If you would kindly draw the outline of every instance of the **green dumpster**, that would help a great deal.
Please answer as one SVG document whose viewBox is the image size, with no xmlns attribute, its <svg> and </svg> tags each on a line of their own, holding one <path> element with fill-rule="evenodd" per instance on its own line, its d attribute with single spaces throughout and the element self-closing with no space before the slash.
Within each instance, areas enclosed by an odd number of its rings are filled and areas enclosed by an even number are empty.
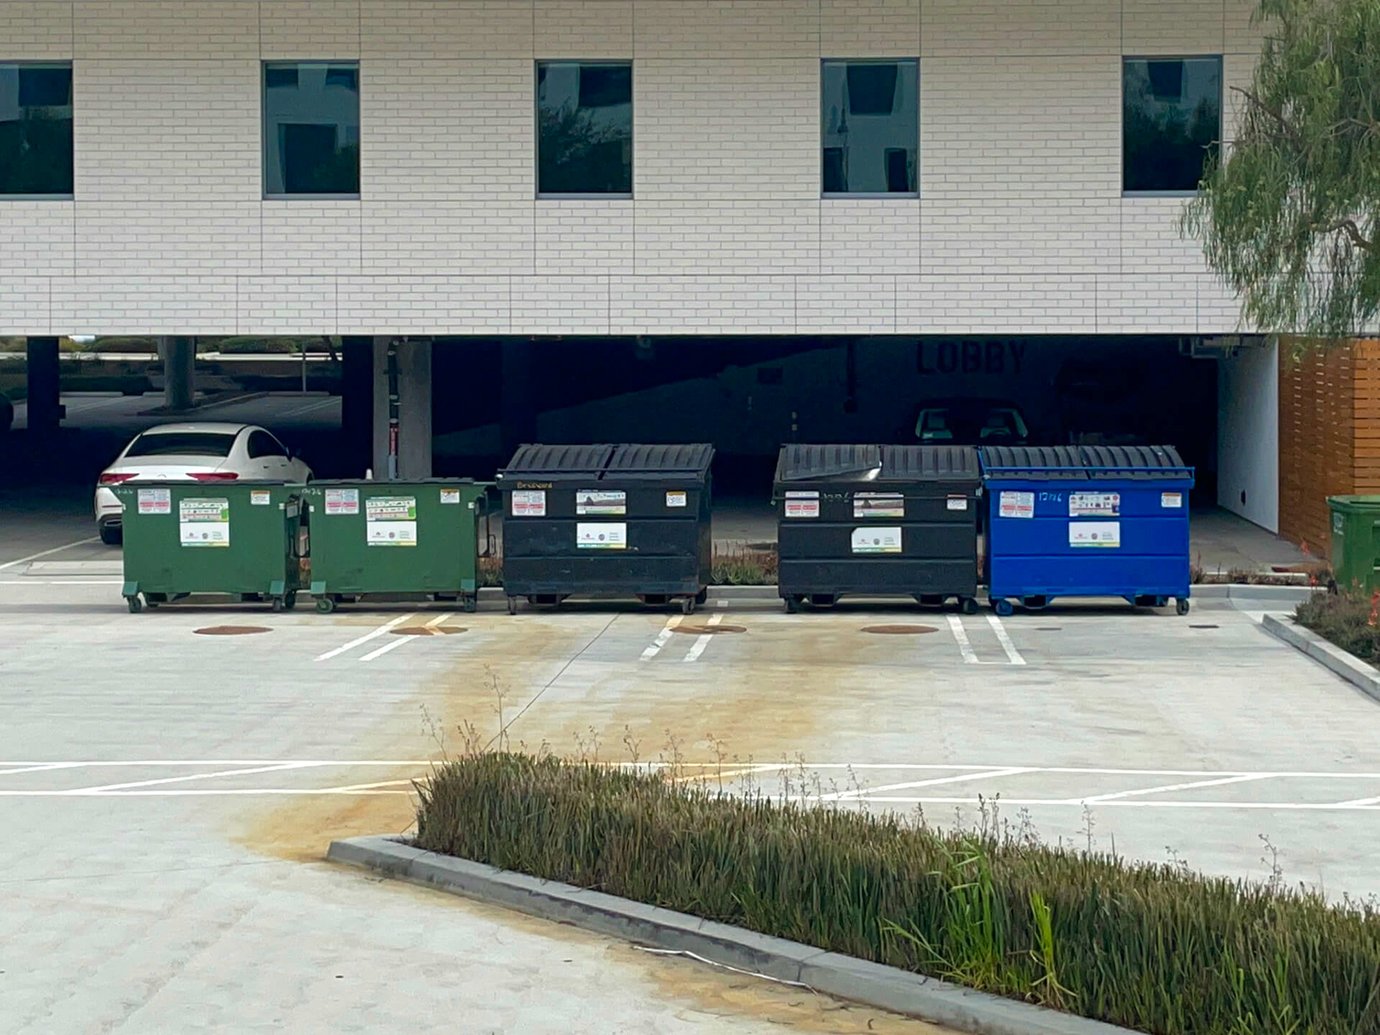
<svg viewBox="0 0 1380 1035">
<path fill-rule="evenodd" d="M 1336 584 L 1343 589 L 1359 589 L 1372 594 L 1380 585 L 1380 495 L 1327 497 L 1331 513 L 1331 560 Z"/>
<path fill-rule="evenodd" d="M 225 594 L 246 600 L 268 600 L 275 611 L 293 608 L 301 582 L 301 558 L 307 553 L 299 487 L 278 483 L 243 481 L 210 482 L 132 482 L 112 488 L 122 505 L 124 594 L 131 612 L 138 613 L 146 603 L 150 608 L 194 594 Z"/>
<path fill-rule="evenodd" d="M 435 599 L 460 599 L 466 611 L 476 610 L 478 586 L 479 518 L 487 515 L 487 495 L 491 485 L 467 479 L 432 479 L 417 481 L 318 481 L 302 490 L 311 521 L 311 589 L 319 613 L 330 613 L 342 602 L 369 595 L 426 596 Z M 487 555 L 490 539 L 486 530 L 484 546 Z"/>
</svg>

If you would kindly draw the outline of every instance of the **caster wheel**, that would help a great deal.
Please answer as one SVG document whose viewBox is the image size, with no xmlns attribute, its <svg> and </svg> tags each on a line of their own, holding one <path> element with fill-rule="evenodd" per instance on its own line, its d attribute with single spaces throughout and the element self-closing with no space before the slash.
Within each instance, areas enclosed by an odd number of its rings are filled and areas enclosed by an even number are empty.
<svg viewBox="0 0 1380 1035">
<path fill-rule="evenodd" d="M 1187 615 L 1190 610 L 1190 601 L 1186 598 L 1176 598 L 1176 611 L 1177 615 L 1182 616 Z"/>
<path fill-rule="evenodd" d="M 697 593 L 694 599 L 697 606 L 702 606 L 707 603 L 708 595 L 708 589 L 706 586 Z"/>
<path fill-rule="evenodd" d="M 681 599 L 681 614 L 688 616 L 694 614 L 696 607 L 696 599 L 692 597 L 685 597 Z"/>
<path fill-rule="evenodd" d="M 463 605 L 464 613 L 475 613 L 477 610 L 477 597 L 471 596 L 465 598 Z"/>
<path fill-rule="evenodd" d="M 1006 599 L 1000 599 L 991 601 L 991 605 L 996 614 L 1001 617 L 1011 617 L 1014 613 L 1014 608 L 1011 602 Z"/>
<path fill-rule="evenodd" d="M 510 616 L 518 614 L 518 597 L 509 596 L 507 599 L 507 611 Z"/>
<path fill-rule="evenodd" d="M 316 600 L 315 608 L 319 614 L 332 614 L 336 609 L 336 604 L 335 600 L 329 597 L 321 597 Z"/>
<path fill-rule="evenodd" d="M 297 601 L 297 593 L 294 591 L 286 594 L 283 598 L 283 606 L 285 610 L 290 611 L 296 607 Z"/>
<path fill-rule="evenodd" d="M 142 603 L 138 595 L 127 597 L 128 611 L 133 614 L 139 614 L 142 610 Z"/>
<path fill-rule="evenodd" d="M 960 608 L 964 615 L 973 615 L 977 613 L 979 609 L 978 601 L 973 598 L 964 598 L 961 602 Z"/>
<path fill-rule="evenodd" d="M 786 597 L 784 603 L 785 610 L 787 614 L 797 614 L 799 611 L 799 601 L 793 597 Z"/>
<path fill-rule="evenodd" d="M 279 597 L 274 597 L 271 603 L 271 608 L 274 613 L 282 613 L 285 609 L 285 602 L 283 598 Z"/>
</svg>

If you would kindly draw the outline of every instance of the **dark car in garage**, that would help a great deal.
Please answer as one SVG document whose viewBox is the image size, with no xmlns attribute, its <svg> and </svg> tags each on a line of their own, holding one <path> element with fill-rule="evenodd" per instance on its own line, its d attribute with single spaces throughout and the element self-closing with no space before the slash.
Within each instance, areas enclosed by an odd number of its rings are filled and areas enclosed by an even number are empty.
<svg viewBox="0 0 1380 1035">
<path fill-rule="evenodd" d="M 984 398 L 947 398 L 925 401 L 918 405 L 913 422 L 899 434 L 898 441 L 940 445 L 1023 445 L 1029 443 L 1029 429 L 1019 408 L 1009 401 Z"/>
</svg>

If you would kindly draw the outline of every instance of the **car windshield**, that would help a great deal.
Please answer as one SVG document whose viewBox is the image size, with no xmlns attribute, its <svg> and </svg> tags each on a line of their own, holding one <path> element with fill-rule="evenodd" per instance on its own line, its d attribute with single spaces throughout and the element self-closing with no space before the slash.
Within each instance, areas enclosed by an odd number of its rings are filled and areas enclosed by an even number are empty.
<svg viewBox="0 0 1380 1035">
<path fill-rule="evenodd" d="M 131 444 L 125 457 L 187 456 L 216 457 L 228 457 L 236 439 L 236 433 L 196 432 L 149 432 L 141 435 Z"/>
<path fill-rule="evenodd" d="M 1027 436 L 1027 429 L 1020 415 L 1013 407 L 967 408 L 944 406 L 921 409 L 917 420 L 916 433 L 918 438 L 927 442 L 953 442 L 971 443 L 1000 440 L 1023 439 Z"/>
</svg>

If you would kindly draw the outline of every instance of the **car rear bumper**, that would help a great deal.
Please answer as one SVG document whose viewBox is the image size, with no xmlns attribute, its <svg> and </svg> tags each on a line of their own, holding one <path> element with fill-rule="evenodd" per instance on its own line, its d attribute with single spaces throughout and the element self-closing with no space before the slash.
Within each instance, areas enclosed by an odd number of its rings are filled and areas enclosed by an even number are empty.
<svg viewBox="0 0 1380 1035">
<path fill-rule="evenodd" d="M 98 529 L 122 526 L 122 506 L 114 494 L 108 488 L 100 487 L 95 490 L 94 505 L 94 513 Z"/>
</svg>

